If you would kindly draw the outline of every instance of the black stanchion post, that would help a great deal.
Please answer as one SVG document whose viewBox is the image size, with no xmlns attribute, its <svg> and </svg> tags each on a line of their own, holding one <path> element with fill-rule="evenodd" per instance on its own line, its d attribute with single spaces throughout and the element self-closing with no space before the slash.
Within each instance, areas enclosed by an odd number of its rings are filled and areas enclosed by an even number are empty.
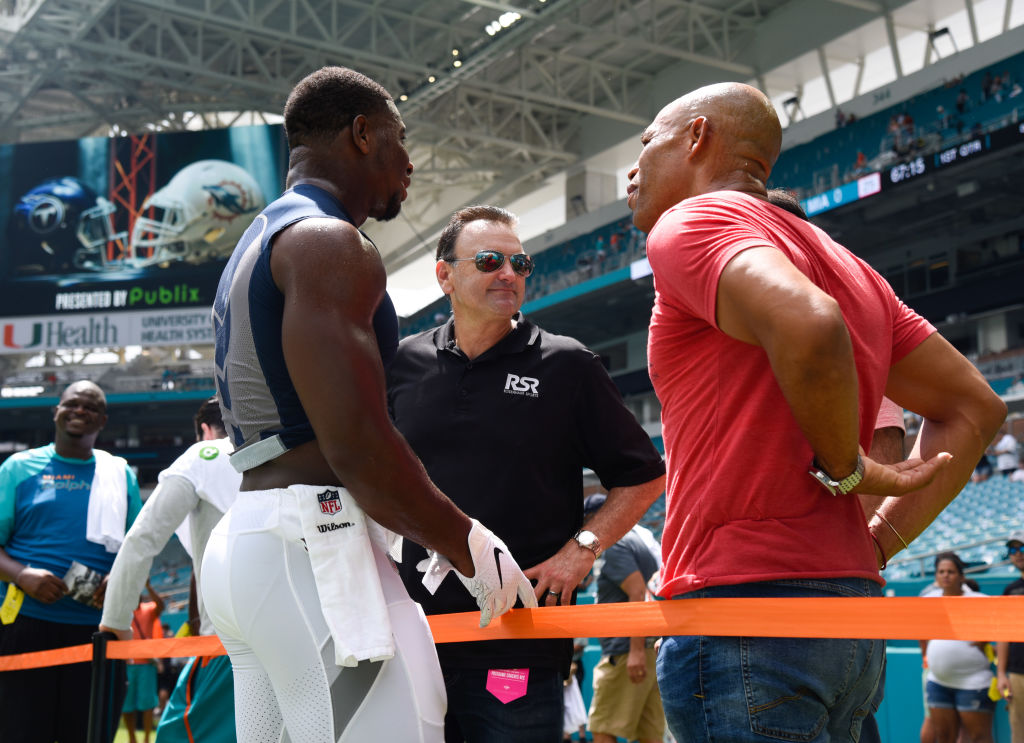
<svg viewBox="0 0 1024 743">
<path fill-rule="evenodd" d="M 89 715 L 87 743 L 110 743 L 113 739 L 120 715 L 120 709 L 124 699 L 124 662 L 107 660 L 106 651 L 108 641 L 117 638 L 114 634 L 107 632 L 97 632 L 93 634 L 93 649 Z"/>
</svg>

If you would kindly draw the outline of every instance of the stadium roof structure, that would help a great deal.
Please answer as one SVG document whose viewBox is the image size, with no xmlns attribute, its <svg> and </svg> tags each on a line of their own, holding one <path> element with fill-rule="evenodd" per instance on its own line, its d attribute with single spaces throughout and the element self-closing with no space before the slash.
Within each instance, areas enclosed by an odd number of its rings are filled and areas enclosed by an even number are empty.
<svg viewBox="0 0 1024 743">
<path fill-rule="evenodd" d="M 794 61 L 812 54 L 832 105 L 837 103 L 826 71 L 843 63 L 864 70 L 864 54 L 880 46 L 894 46 L 903 26 L 931 34 L 936 19 L 965 8 L 974 29 L 970 0 L 429 0 L 0 0 L 0 144 L 277 121 L 291 85 L 310 71 L 326 64 L 348 65 L 376 78 L 395 95 L 410 132 L 416 175 L 403 213 L 404 231 L 380 247 L 390 271 L 428 251 L 424 238 L 433 236 L 453 209 L 473 202 L 509 203 L 553 175 L 638 134 L 662 104 L 690 88 L 720 80 L 752 81 L 780 100 L 798 96 L 809 73 Z M 869 49 L 850 34 L 874 22 L 875 45 Z M 1014 0 L 1004 0 L 1006 26 Z M 866 89 L 859 73 L 853 91 Z"/>
</svg>

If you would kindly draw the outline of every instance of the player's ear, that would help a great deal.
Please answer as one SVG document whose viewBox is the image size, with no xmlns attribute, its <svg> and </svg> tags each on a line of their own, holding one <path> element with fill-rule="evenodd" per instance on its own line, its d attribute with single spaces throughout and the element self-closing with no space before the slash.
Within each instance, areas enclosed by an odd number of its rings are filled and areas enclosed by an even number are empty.
<svg viewBox="0 0 1024 743">
<path fill-rule="evenodd" d="M 365 114 L 358 114 L 353 119 L 350 127 L 352 140 L 356 148 L 364 154 L 370 153 L 370 139 L 371 137 L 369 120 Z"/>
</svg>

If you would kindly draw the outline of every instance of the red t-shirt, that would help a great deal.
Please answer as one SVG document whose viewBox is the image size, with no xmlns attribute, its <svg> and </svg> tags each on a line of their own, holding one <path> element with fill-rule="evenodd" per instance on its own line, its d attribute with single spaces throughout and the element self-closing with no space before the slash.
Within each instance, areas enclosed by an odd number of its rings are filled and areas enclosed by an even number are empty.
<svg viewBox="0 0 1024 743">
<path fill-rule="evenodd" d="M 873 269 L 808 222 L 762 200 L 729 190 L 687 199 L 663 214 L 648 237 L 647 250 L 656 290 L 648 348 L 649 373 L 660 401 L 667 463 L 667 513 L 663 538 L 664 568 L 661 595 L 672 596 L 702 587 L 788 578 L 862 577 L 880 581 L 863 513 L 856 497 L 832 497 L 807 472 L 813 456 L 776 382 L 763 349 L 733 339 L 717 329 L 715 309 L 718 280 L 726 264 L 741 251 L 756 247 L 776 247 L 803 273 L 839 303 L 852 340 L 859 384 L 860 444 L 868 450 L 890 367 L 935 331 L 929 323 L 906 307 Z"/>
</svg>

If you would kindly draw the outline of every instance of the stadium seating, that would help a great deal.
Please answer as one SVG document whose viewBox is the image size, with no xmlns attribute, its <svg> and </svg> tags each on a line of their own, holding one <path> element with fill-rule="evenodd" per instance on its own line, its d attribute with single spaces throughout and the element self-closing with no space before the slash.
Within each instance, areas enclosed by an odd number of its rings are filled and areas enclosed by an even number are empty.
<svg viewBox="0 0 1024 743">
<path fill-rule="evenodd" d="M 887 580 L 922 577 L 932 572 L 934 555 L 939 551 L 954 550 L 969 566 L 969 572 L 976 573 L 988 571 L 1004 572 L 1008 575 L 1016 572 L 1005 560 L 1005 541 L 1011 532 L 1024 528 L 1024 483 L 1010 481 L 998 475 L 980 483 L 968 483 L 957 497 L 923 533 L 912 543 L 909 552 L 899 554 L 886 571 Z"/>
<path fill-rule="evenodd" d="M 773 170 L 770 186 L 792 189 L 802 198 L 834 188 L 870 170 L 877 170 L 906 157 L 935 151 L 945 144 L 953 142 L 979 128 L 983 131 L 999 127 L 1024 115 L 1024 93 L 1014 93 L 1015 85 L 1020 86 L 1024 80 L 1024 52 L 988 66 L 965 77 L 916 96 L 783 152 Z M 911 117 L 913 133 L 905 139 L 905 147 L 898 147 L 890 123 L 901 114 Z M 982 83 L 987 73 L 1010 78 L 998 97 L 982 95 Z M 967 93 L 968 101 L 962 114 L 957 109 L 957 100 L 961 90 Z M 858 152 L 863 152 L 867 161 L 865 170 L 857 169 Z"/>
</svg>

